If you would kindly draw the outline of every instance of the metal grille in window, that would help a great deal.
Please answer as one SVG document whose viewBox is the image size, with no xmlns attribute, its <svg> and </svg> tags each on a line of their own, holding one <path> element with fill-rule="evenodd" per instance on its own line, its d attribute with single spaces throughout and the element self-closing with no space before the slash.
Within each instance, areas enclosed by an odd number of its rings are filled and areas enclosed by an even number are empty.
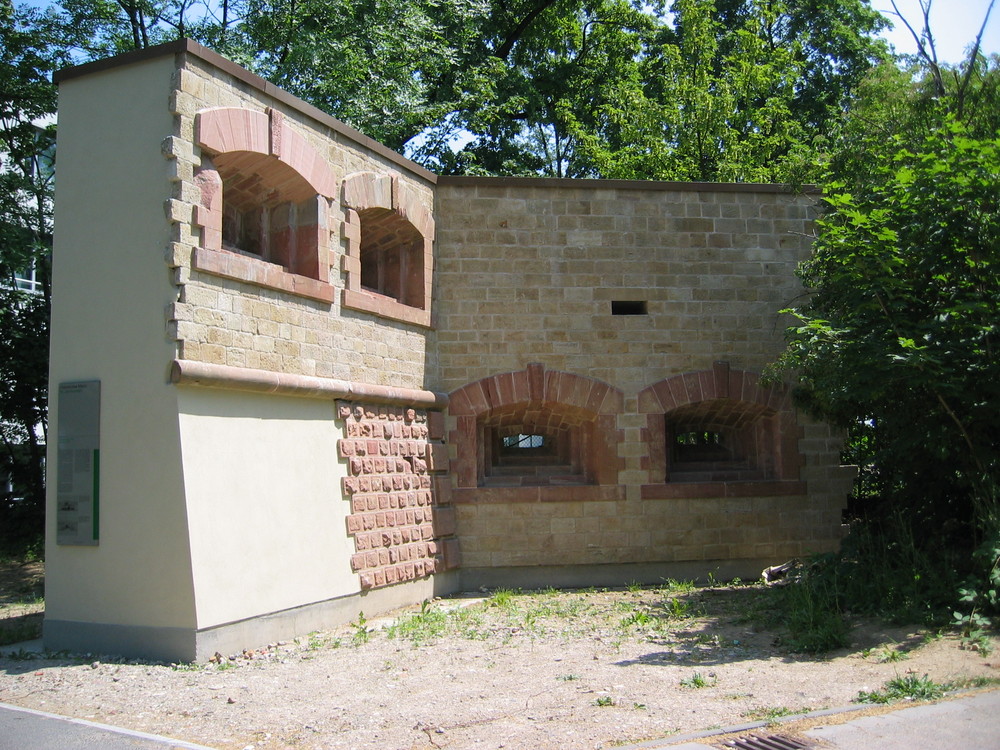
<svg viewBox="0 0 1000 750">
<path fill-rule="evenodd" d="M 522 449 L 543 447 L 545 444 L 545 439 L 543 435 L 529 435 L 520 434 L 507 436 L 503 438 L 503 448 L 509 448 Z"/>
</svg>

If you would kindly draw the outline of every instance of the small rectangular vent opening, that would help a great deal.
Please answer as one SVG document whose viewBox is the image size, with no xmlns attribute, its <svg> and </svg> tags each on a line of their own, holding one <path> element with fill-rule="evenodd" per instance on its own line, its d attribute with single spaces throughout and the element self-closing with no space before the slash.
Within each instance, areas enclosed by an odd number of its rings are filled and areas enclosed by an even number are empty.
<svg viewBox="0 0 1000 750">
<path fill-rule="evenodd" d="M 647 315 L 647 301 L 622 300 L 615 300 L 611 301 L 611 315 Z"/>
</svg>

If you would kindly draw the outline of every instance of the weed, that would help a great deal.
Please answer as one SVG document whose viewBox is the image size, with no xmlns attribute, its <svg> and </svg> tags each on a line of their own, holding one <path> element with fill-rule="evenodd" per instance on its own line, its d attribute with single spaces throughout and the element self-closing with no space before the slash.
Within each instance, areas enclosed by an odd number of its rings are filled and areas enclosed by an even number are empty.
<svg viewBox="0 0 1000 750">
<path fill-rule="evenodd" d="M 431 609 L 429 600 L 423 600 L 420 612 L 401 619 L 386 629 L 387 637 L 408 640 L 417 645 L 426 643 L 444 635 L 447 630 L 449 618 L 447 614 L 439 609 Z"/>
<path fill-rule="evenodd" d="M 909 654 L 899 649 L 889 645 L 883 645 L 878 647 L 861 651 L 864 658 L 872 658 L 879 663 L 895 663 L 907 659 Z"/>
<path fill-rule="evenodd" d="M 662 589 L 669 593 L 690 593 L 694 591 L 696 587 L 694 581 L 689 580 L 683 581 L 678 581 L 674 579 L 668 578 L 663 581 Z"/>
<path fill-rule="evenodd" d="M 691 603 L 678 597 L 670 597 L 661 602 L 668 618 L 674 620 L 679 620 L 688 619 L 694 616 L 694 612 Z"/>
<path fill-rule="evenodd" d="M 632 612 L 629 616 L 623 618 L 620 622 L 620 627 L 623 629 L 627 629 L 634 625 L 643 626 L 647 626 L 653 623 L 654 618 L 646 612 L 640 610 Z"/>
<path fill-rule="evenodd" d="M 172 663 L 169 665 L 172 670 L 178 672 L 194 672 L 201 671 L 205 668 L 204 665 L 194 662 L 183 662 L 179 663 Z"/>
<path fill-rule="evenodd" d="M 744 717 L 757 721 L 763 721 L 772 726 L 779 718 L 809 711 L 806 709 L 795 710 L 782 706 L 776 707 L 765 707 L 754 709 L 743 714 Z"/>
<path fill-rule="evenodd" d="M 711 672 L 707 680 L 700 672 L 696 672 L 691 676 L 680 680 L 680 685 L 687 688 L 696 689 L 715 686 L 717 682 L 716 676 Z"/>
<path fill-rule="evenodd" d="M 22 646 L 16 651 L 11 651 L 4 653 L 0 653 L 1 656 L 12 661 L 29 661 L 41 658 L 57 658 L 48 652 L 42 653 L 25 650 Z"/>
<path fill-rule="evenodd" d="M 614 699 L 610 696 L 601 696 L 594 700 L 594 705 L 601 707 L 609 707 L 615 705 Z"/>
<path fill-rule="evenodd" d="M 633 702 L 633 708 L 636 710 L 644 710 L 647 708 L 646 704 L 637 702 Z"/>
<path fill-rule="evenodd" d="M 636 581 L 631 581 L 626 584 L 626 590 L 632 593 L 637 593 L 643 590 L 643 585 Z"/>
<path fill-rule="evenodd" d="M 352 642 L 356 645 L 368 643 L 374 630 L 367 626 L 367 619 L 362 610 L 358 616 L 357 622 L 351 624 L 354 628 L 354 632 L 352 636 Z"/>
<path fill-rule="evenodd" d="M 973 571 L 959 591 L 960 597 L 959 601 L 971 609 L 967 612 L 957 611 L 953 612 L 953 624 L 959 627 L 965 647 L 976 649 L 983 657 L 992 652 L 993 648 L 988 634 L 995 621 L 988 615 L 993 614 L 1000 625 L 1000 530 L 998 522 L 994 515 L 992 532 L 987 535 L 987 539 L 973 554 Z"/>
<path fill-rule="evenodd" d="M 863 691 L 859 692 L 856 701 L 860 703 L 875 703 L 884 704 L 899 700 L 930 700 L 941 697 L 949 686 L 932 681 L 926 674 L 921 677 L 914 675 L 907 675 L 903 677 L 897 677 L 885 683 L 883 689 L 869 692 Z"/>
<path fill-rule="evenodd" d="M 486 602 L 487 607 L 509 608 L 513 603 L 514 597 L 517 592 L 511 589 L 503 588 L 498 588 L 491 593 Z"/>
<path fill-rule="evenodd" d="M 311 651 L 320 649 L 325 645 L 323 639 L 317 631 L 314 631 L 307 634 L 306 649 Z"/>
<path fill-rule="evenodd" d="M 981 656 L 985 657 L 990 655 L 994 649 L 992 641 L 986 633 L 978 633 L 974 637 L 964 638 L 962 642 L 963 647 L 975 650 Z"/>
<path fill-rule="evenodd" d="M 579 680 L 581 676 L 574 674 L 569 674 L 565 675 L 557 676 L 557 680 L 564 681 L 572 681 Z"/>
</svg>

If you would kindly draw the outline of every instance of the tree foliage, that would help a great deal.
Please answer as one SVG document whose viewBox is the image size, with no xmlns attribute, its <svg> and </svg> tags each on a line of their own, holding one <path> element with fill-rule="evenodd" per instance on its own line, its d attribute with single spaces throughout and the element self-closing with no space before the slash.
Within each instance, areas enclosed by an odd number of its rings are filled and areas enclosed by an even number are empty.
<svg viewBox="0 0 1000 750">
<path fill-rule="evenodd" d="M 865 0 L 684 0 L 645 2 L 638 0 L 234 0 L 58 0 L 61 18 L 85 37 L 77 51 L 91 59 L 188 35 L 374 138 L 441 173 L 540 174 L 553 176 L 717 180 L 792 180 L 809 178 L 814 139 L 828 134 L 864 73 L 886 56 L 885 45 L 873 36 L 887 23 Z"/>
<path fill-rule="evenodd" d="M 32 543 L 40 535 L 44 501 L 43 463 L 46 428 L 49 298 L 49 251 L 51 243 L 52 156 L 54 147 L 54 125 L 45 121 L 55 113 L 56 93 L 49 80 L 50 72 L 68 61 L 61 53 L 63 30 L 48 17 L 33 11 L 16 10 L 8 1 L 0 4 L 0 468 L 11 476 L 17 501 L 0 497 L 0 548 Z M 19 289 L 15 278 L 34 268 L 36 290 Z"/>
<path fill-rule="evenodd" d="M 934 523 L 965 523 L 967 531 L 977 517 L 971 504 L 974 498 L 995 505 L 1000 474 L 1000 427 L 994 418 L 1000 398 L 1000 360 L 996 351 L 1000 334 L 1000 141 L 971 139 L 965 127 L 950 117 L 913 149 L 895 143 L 876 164 L 867 187 L 848 191 L 843 183 L 830 183 L 825 198 L 829 210 L 819 222 L 815 256 L 802 267 L 801 275 L 812 296 L 795 314 L 800 319 L 781 364 L 798 371 L 804 405 L 845 428 L 865 420 L 879 436 L 880 495 L 904 500 Z"/>
</svg>

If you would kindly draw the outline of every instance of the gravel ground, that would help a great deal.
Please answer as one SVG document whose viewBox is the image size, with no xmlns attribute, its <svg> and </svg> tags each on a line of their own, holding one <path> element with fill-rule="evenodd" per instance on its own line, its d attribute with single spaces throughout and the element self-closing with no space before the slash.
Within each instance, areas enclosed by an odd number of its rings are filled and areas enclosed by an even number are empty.
<svg viewBox="0 0 1000 750">
<path fill-rule="evenodd" d="M 390 748 L 602 748 L 810 710 L 849 705 L 861 691 L 874 691 L 896 676 L 925 675 L 938 682 L 1000 678 L 1000 658 L 964 649 L 953 636 L 933 636 L 865 621 L 854 624 L 851 648 L 819 658 L 791 653 L 767 603 L 770 592 L 756 586 L 698 588 L 676 584 L 653 589 L 571 592 L 500 592 L 432 602 L 382 618 L 238 654 L 220 654 L 208 663 L 174 665 L 128 662 L 92 655 L 0 658 L 0 701 L 168 736 L 223 749 L 336 748 L 383 750 Z"/>
</svg>

